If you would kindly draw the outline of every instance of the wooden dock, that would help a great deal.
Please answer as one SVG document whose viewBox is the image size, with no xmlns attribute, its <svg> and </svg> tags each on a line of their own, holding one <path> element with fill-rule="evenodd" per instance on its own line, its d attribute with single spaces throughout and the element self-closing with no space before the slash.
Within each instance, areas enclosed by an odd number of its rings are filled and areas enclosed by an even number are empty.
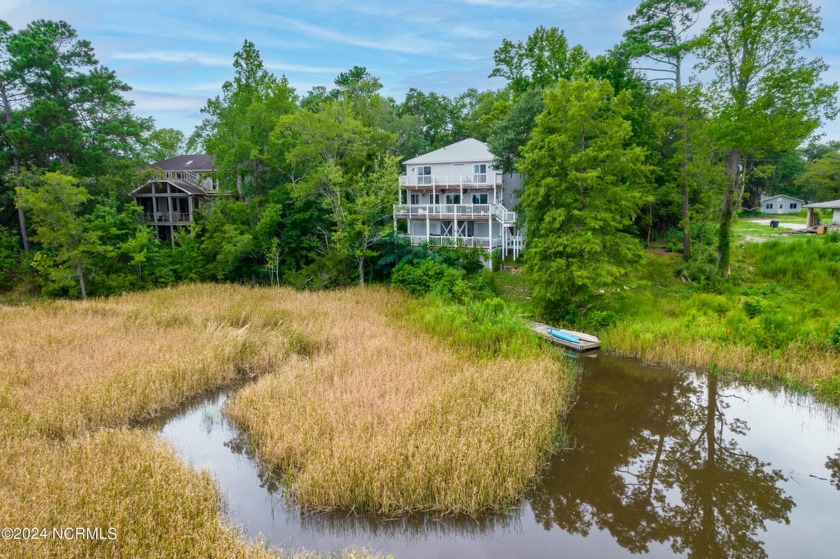
<svg viewBox="0 0 840 559">
<path fill-rule="evenodd" d="M 580 352 L 585 352 L 597 349 L 601 347 L 601 341 L 596 337 L 588 334 L 556 328 L 537 322 L 532 322 L 531 327 L 537 334 L 555 344 L 565 348 Z M 548 333 L 549 329 L 558 330 L 575 336 L 580 339 L 580 343 L 577 343 L 557 338 Z"/>
</svg>

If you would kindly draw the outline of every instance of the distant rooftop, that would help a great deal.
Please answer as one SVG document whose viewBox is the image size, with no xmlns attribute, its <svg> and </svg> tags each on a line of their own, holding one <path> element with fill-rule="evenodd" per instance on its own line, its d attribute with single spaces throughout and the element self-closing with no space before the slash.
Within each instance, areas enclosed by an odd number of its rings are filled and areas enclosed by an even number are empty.
<svg viewBox="0 0 840 559">
<path fill-rule="evenodd" d="M 829 201 L 817 203 L 808 204 L 803 206 L 804 208 L 825 209 L 840 209 L 840 200 L 835 200 L 833 201 Z"/>
<path fill-rule="evenodd" d="M 193 155 L 182 155 L 152 163 L 150 167 L 157 167 L 165 171 L 211 171 L 215 162 L 211 156 L 204 154 L 195 154 Z"/>
<path fill-rule="evenodd" d="M 448 163 L 465 162 L 489 162 L 493 160 L 493 156 L 489 150 L 487 144 L 473 138 L 469 138 L 405 161 L 406 165 Z"/>
</svg>

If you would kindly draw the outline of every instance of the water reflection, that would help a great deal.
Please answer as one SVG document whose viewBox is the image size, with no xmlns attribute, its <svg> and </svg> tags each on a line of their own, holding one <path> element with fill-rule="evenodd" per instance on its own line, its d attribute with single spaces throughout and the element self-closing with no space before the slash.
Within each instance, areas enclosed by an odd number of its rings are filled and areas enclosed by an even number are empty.
<svg viewBox="0 0 840 559">
<path fill-rule="evenodd" d="M 287 501 L 284 514 L 296 517 L 304 531 L 326 534 L 337 538 L 376 537 L 399 537 L 409 539 L 422 539 L 431 534 L 447 537 L 474 537 L 500 530 L 516 530 L 521 514 L 520 510 L 516 509 L 503 514 L 487 514 L 479 517 L 459 516 L 442 518 L 429 514 L 418 514 L 393 518 L 385 518 L 367 514 L 349 514 L 345 512 L 307 512 Z M 247 457 L 252 464 L 260 486 L 268 493 L 276 497 L 275 502 L 280 502 L 284 497 L 282 474 L 279 470 L 267 468 L 257 457 L 254 449 L 245 436 L 239 433 L 222 443 L 234 454 Z M 216 415 L 232 433 L 236 429 L 221 415 Z"/>
<path fill-rule="evenodd" d="M 825 466 L 829 471 L 831 475 L 832 484 L 840 491 L 840 448 L 837 452 L 833 457 L 829 457 L 827 461 Z"/>
<path fill-rule="evenodd" d="M 555 525 L 571 533 L 588 535 L 593 527 L 608 531 L 621 546 L 633 553 L 648 552 L 651 542 L 668 543 L 674 552 L 694 557 L 760 557 L 767 556 L 757 532 L 769 522 L 787 522 L 794 503 L 779 484 L 787 480 L 782 472 L 741 448 L 738 441 L 750 430 L 745 420 L 727 415 L 730 406 L 726 383 L 713 374 L 702 378 L 639 366 L 628 361 L 605 357 L 590 366 L 582 380 L 581 397 L 571 417 L 570 431 L 576 435 L 576 449 L 555 460 L 544 486 L 530 498 L 536 519 L 545 526 Z"/>
<path fill-rule="evenodd" d="M 190 462 L 212 470 L 224 491 L 228 515 L 247 535 L 264 537 L 274 543 L 328 553 L 357 544 L 399 557 L 576 556 L 628 556 L 749 557 L 831 554 L 833 530 L 840 522 L 840 492 L 825 489 L 840 486 L 837 408 L 827 408 L 806 397 L 745 387 L 716 377 L 682 374 L 604 355 L 581 363 L 585 370 L 580 382 L 578 401 L 567 418 L 573 448 L 556 456 L 544 478 L 515 511 L 478 518 L 437 518 L 425 514 L 390 520 L 365 515 L 308 514 L 286 500 L 281 475 L 262 466 L 248 442 L 221 411 L 229 392 L 217 393 L 191 404 L 162 422 L 162 432 Z"/>
</svg>

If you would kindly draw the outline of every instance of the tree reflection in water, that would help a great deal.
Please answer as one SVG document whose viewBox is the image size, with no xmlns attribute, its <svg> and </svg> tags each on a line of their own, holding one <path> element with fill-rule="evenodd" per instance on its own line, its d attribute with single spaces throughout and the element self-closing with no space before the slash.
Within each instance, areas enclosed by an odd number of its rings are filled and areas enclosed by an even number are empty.
<svg viewBox="0 0 840 559">
<path fill-rule="evenodd" d="M 837 452 L 833 457 L 829 457 L 825 465 L 828 470 L 830 471 L 832 484 L 840 491 L 840 448 Z"/>
<path fill-rule="evenodd" d="M 548 530 L 553 524 L 571 533 L 586 535 L 594 528 L 608 531 L 620 545 L 634 553 L 644 553 L 653 542 L 670 544 L 672 551 L 694 557 L 766 557 L 758 532 L 769 522 L 787 522 L 794 503 L 779 486 L 786 479 L 781 472 L 739 448 L 739 439 L 750 428 L 744 421 L 726 415 L 732 395 L 726 395 L 727 382 L 710 373 L 703 379 L 602 356 L 586 367 L 580 399 L 569 416 L 569 432 L 581 443 L 554 463 L 543 487 L 529 499 L 537 520 Z"/>
</svg>

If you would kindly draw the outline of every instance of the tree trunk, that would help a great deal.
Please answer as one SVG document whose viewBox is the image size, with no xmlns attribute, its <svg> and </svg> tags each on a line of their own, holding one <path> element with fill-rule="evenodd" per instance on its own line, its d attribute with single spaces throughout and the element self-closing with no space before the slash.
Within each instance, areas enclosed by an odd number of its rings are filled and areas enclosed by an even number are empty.
<svg viewBox="0 0 840 559">
<path fill-rule="evenodd" d="M 19 207 L 17 209 L 22 243 L 24 251 L 27 252 L 30 250 L 30 245 L 28 237 L 25 214 L 23 208 Z"/>
<path fill-rule="evenodd" d="M 25 252 L 29 251 L 30 247 L 26 222 L 25 211 L 16 203 L 17 208 L 21 238 L 23 247 Z M 0 83 L 0 100 L 2 100 L 5 118 L 7 125 L 12 125 L 12 115 L 11 106 L 8 97 L 5 84 Z M 12 145 L 13 161 L 13 173 L 16 177 L 20 175 L 20 158 L 17 146 Z"/>
<path fill-rule="evenodd" d="M 718 377 L 713 373 L 707 373 L 707 382 L 706 422 L 705 429 L 707 456 L 703 467 L 705 471 L 703 475 L 704 479 L 700 495 L 702 511 L 701 528 L 703 535 L 701 540 L 707 547 L 702 555 L 706 557 L 724 557 L 717 545 L 717 535 L 714 502 L 714 489 L 716 482 L 712 476 L 716 469 L 716 443 L 715 439 L 716 415 L 716 406 L 718 394 Z"/>
<path fill-rule="evenodd" d="M 83 267 L 81 262 L 77 261 L 75 266 L 79 283 L 81 296 L 83 300 L 87 297 L 86 293 L 86 289 L 84 277 Z"/>
<path fill-rule="evenodd" d="M 679 112 L 683 144 L 683 158 L 680 164 L 682 183 L 682 216 L 683 238 L 683 257 L 686 261 L 690 258 L 691 246 L 689 209 L 689 196 L 688 173 L 687 167 L 689 156 L 689 146 L 688 141 L 687 118 L 685 104 L 681 82 L 681 60 L 678 56 L 676 63 L 675 75 L 676 89 L 679 106 Z"/>
<path fill-rule="evenodd" d="M 363 286 L 365 285 L 364 258 L 365 257 L 359 257 L 358 260 L 358 268 L 360 285 Z"/>
<path fill-rule="evenodd" d="M 734 211 L 734 195 L 737 188 L 740 176 L 740 166 L 741 154 L 738 149 L 733 149 L 728 155 L 726 161 L 727 184 L 723 204 L 721 216 L 718 243 L 718 272 L 723 275 L 728 276 L 730 271 L 731 235 L 731 228 Z"/>
<path fill-rule="evenodd" d="M 689 207 L 689 193 L 687 177 L 687 172 L 684 168 L 684 176 L 685 176 L 682 187 L 683 200 L 682 201 L 683 245 L 683 257 L 686 261 L 690 258 L 691 246 L 690 228 Z M 685 167 L 687 163 L 683 162 L 680 166 Z"/>
</svg>

